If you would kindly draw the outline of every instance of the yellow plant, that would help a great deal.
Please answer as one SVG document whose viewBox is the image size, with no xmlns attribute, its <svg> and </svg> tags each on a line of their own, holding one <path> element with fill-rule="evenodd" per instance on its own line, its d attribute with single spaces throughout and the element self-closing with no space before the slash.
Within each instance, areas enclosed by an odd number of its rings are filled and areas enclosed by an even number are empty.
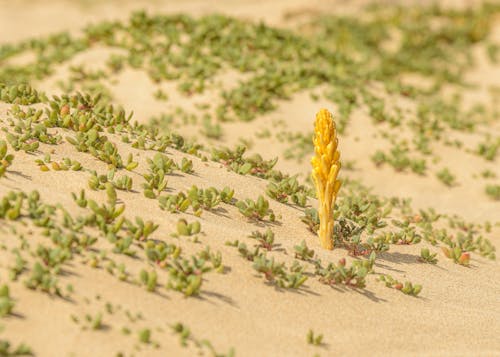
<svg viewBox="0 0 500 357">
<path fill-rule="evenodd" d="M 335 200 L 342 182 L 336 179 L 341 166 L 340 161 L 340 154 L 337 149 L 338 141 L 336 133 L 336 129 L 332 114 L 327 109 L 321 109 L 316 116 L 314 135 L 313 144 L 314 142 L 315 156 L 310 160 L 313 168 L 312 175 L 316 188 L 319 206 L 318 211 L 320 222 L 318 233 L 322 247 L 329 250 L 333 250 L 333 236 L 334 218 L 333 213 Z"/>
</svg>

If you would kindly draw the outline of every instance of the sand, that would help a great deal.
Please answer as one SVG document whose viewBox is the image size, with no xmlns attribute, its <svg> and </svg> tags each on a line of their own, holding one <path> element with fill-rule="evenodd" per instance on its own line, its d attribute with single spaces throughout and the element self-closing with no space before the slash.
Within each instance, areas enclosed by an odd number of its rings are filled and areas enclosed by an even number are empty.
<svg viewBox="0 0 500 357">
<path fill-rule="evenodd" d="M 470 268 L 461 266 L 444 257 L 439 248 L 428 245 L 392 245 L 389 251 L 378 255 L 375 271 L 421 284 L 425 287 L 417 299 L 376 282 L 376 275 L 368 275 L 366 289 L 327 286 L 310 277 L 303 288 L 296 291 L 279 289 L 269 284 L 225 241 L 238 239 L 252 246 L 252 241 L 245 237 L 254 230 L 272 226 L 278 245 L 287 252 L 273 251 L 268 254 L 288 264 L 293 262 L 293 248 L 304 239 L 323 262 L 335 261 L 348 255 L 345 250 L 323 251 L 317 238 L 300 219 L 304 209 L 270 200 L 271 207 L 279 217 L 277 224 L 263 223 L 257 226 L 242 216 L 234 206 L 223 204 L 220 213 L 204 212 L 200 219 L 202 227 L 201 243 L 170 237 L 179 218 L 196 219 L 192 214 L 172 215 L 160 209 L 157 203 L 142 196 L 142 177 L 154 152 L 131 148 L 116 135 L 108 134 L 124 158 L 131 152 L 140 165 L 134 172 L 127 172 L 134 180 L 134 192 L 118 192 L 119 201 L 126 204 L 125 216 L 132 220 L 136 215 L 159 224 L 154 239 L 179 244 L 189 255 L 208 246 L 222 254 L 226 273 L 206 273 L 200 297 L 184 298 L 180 293 L 164 290 L 167 274 L 159 272 L 159 292 L 150 293 L 135 284 L 122 282 L 106 272 L 104 263 L 94 270 L 78 256 L 67 267 L 61 281 L 74 287 L 73 298 L 66 300 L 26 289 L 21 282 L 8 283 L 15 301 L 14 315 L 0 319 L 3 330 L 0 335 L 15 345 L 25 341 L 37 356 L 110 356 L 122 351 L 127 356 L 189 356 L 198 354 L 193 344 L 183 348 L 169 326 L 179 320 L 189 327 L 195 339 L 208 339 L 217 351 L 226 353 L 233 346 L 237 356 L 403 356 L 500 356 L 500 304 L 499 263 L 472 253 Z M 457 176 L 458 185 L 447 189 L 434 175 L 443 163 L 429 165 L 430 174 L 395 173 L 388 165 L 377 169 L 369 158 L 375 149 L 385 147 L 365 109 L 355 109 L 348 131 L 338 138 L 343 160 L 355 161 L 354 169 L 342 172 L 342 176 L 360 180 L 377 194 L 386 197 L 410 197 L 415 210 L 431 207 L 440 213 L 457 214 L 474 223 L 497 222 L 500 216 L 500 203 L 487 197 L 473 174 L 488 169 L 500 176 L 498 161 L 488 162 L 471 153 L 444 145 L 436 147 L 446 164 Z M 292 1 L 220 1 L 215 4 L 199 1 L 153 1 L 146 4 L 89 1 L 5 2 L 0 9 L 0 42 L 6 43 L 66 30 L 76 33 L 86 24 L 104 19 L 125 19 L 133 9 L 144 8 L 163 13 L 183 12 L 197 16 L 217 12 L 284 27 L 293 26 L 282 19 L 285 12 L 302 10 L 352 12 L 364 2 Z M 68 157 L 79 161 L 84 167 L 104 173 L 108 166 L 86 153 L 78 152 L 66 141 L 54 147 L 42 144 L 36 155 L 17 152 L 6 177 L 0 178 L 0 197 L 12 190 L 38 190 L 44 202 L 61 205 L 74 214 L 83 213 L 70 196 L 84 187 L 89 198 L 105 202 L 105 192 L 87 189 L 88 173 L 65 171 L 41 172 L 33 161 L 53 149 L 52 161 Z M 324 99 L 315 102 L 310 95 L 313 90 L 294 94 L 290 100 L 280 101 L 276 110 L 247 123 L 237 122 L 223 124 L 224 136 L 218 141 L 204 138 L 193 126 L 179 126 L 179 133 L 213 144 L 232 146 L 241 138 L 253 140 L 249 153 L 260 153 L 266 159 L 280 157 L 276 168 L 305 178 L 310 170 L 309 155 L 301 162 L 283 159 L 283 152 L 289 146 L 273 138 L 256 138 L 255 133 L 269 127 L 270 122 L 285 118 L 290 132 L 311 131 L 315 112 L 322 107 L 337 109 Z M 154 84 L 144 71 L 128 68 L 106 82 L 114 95 L 113 102 L 134 113 L 135 121 L 146 123 L 150 117 L 183 106 L 187 111 L 198 112 L 194 104 L 218 100 L 214 91 L 187 97 L 177 92 L 173 83 Z M 210 160 L 205 162 L 194 156 L 168 148 L 166 154 L 177 162 L 185 157 L 193 161 L 194 174 L 168 175 L 169 193 L 192 187 L 234 187 L 238 198 L 254 198 L 264 193 L 267 181 L 256 177 L 239 175 Z M 102 68 L 111 51 L 105 48 L 94 48 L 73 58 L 48 79 L 36 83 L 35 87 L 52 94 L 58 94 L 57 81 L 64 78 L 70 65 L 86 64 L 95 69 Z M 488 101 L 487 87 L 498 84 L 500 67 L 491 65 L 477 52 L 478 64 L 467 76 L 480 86 L 466 92 L 465 101 Z M 0 282 L 7 282 L 7 268 L 13 264 L 9 251 L 14 245 L 8 228 L 13 224 L 0 220 L 0 242 L 9 248 L 0 252 Z M 83 321 L 86 314 L 94 315 L 102 311 L 104 327 L 99 330 L 83 330 L 70 319 L 73 314 Z M 141 269 L 154 269 L 144 260 L 112 255 L 117 262 L 126 262 L 130 275 L 136 277 Z M 33 247 L 47 239 L 32 227 L 16 225 Z M 438 253 L 439 263 L 435 265 L 418 262 L 421 247 L 425 246 Z M 160 348 L 138 343 L 138 330 L 147 327 L 152 329 L 152 340 L 159 342 Z M 324 335 L 324 344 L 320 346 L 307 345 L 306 338 L 309 328 Z M 486 236 L 498 250 L 500 246 L 500 226 L 494 226 Z M 0 127 L 6 127 L 11 105 L 0 102 Z M 227 72 L 219 80 L 229 88 L 242 74 Z M 481 136 L 471 134 L 460 137 L 466 147 L 474 148 Z M 152 94 L 160 87 L 170 95 L 167 102 L 156 100 Z M 125 315 L 126 310 L 143 315 L 137 322 L 130 322 Z M 500 134 L 499 121 L 481 129 Z M 107 301 L 120 311 L 104 313 Z M 120 331 L 126 325 L 133 331 L 129 337 Z M 493 32 L 500 35 L 500 21 Z M 310 199 L 309 204 L 314 208 L 318 201 Z M 59 129 L 64 138 L 70 132 Z"/>
</svg>

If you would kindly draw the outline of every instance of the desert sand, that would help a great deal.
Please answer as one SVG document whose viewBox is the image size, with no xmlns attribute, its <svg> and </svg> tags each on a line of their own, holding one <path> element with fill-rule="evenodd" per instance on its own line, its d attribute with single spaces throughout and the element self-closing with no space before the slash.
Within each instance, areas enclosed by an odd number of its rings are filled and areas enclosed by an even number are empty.
<svg viewBox="0 0 500 357">
<path fill-rule="evenodd" d="M 418 174 L 409 169 L 398 171 L 388 163 L 376 165 L 372 157 L 377 150 L 388 152 L 392 146 L 386 136 L 412 141 L 413 133 L 407 125 L 391 127 L 387 122 L 376 123 L 367 105 L 357 102 L 343 132 L 338 133 L 342 164 L 339 178 L 345 181 L 336 203 L 354 213 L 354 200 L 384 201 L 376 210 L 387 226 L 361 235 L 363 242 L 384 232 L 400 232 L 394 221 L 406 221 L 422 239 L 414 244 L 390 243 L 386 251 L 377 252 L 372 271 L 366 277 L 366 287 L 323 283 L 314 268 L 314 260 L 320 260 L 324 267 L 345 258 L 349 267 L 354 261 L 367 261 L 367 255 L 357 255 L 342 245 L 331 251 L 323 250 L 317 237 L 301 219 L 306 209 L 318 207 L 317 199 L 308 196 L 306 206 L 278 202 L 265 194 L 270 179 L 248 174 L 240 174 L 211 159 L 211 149 L 246 144 L 246 155 L 259 154 L 265 160 L 279 158 L 274 169 L 293 175 L 310 188 L 312 144 L 299 145 L 284 133 L 299 133 L 311 138 L 316 111 L 326 107 L 338 118 L 339 103 L 321 94 L 328 92 L 329 82 L 291 92 L 288 98 L 274 99 L 275 108 L 248 120 L 217 121 L 216 106 L 222 103 L 221 88 L 229 91 L 255 74 L 226 66 L 211 77 L 202 93 L 181 93 L 177 79 L 155 81 L 145 68 L 128 65 L 115 72 L 107 64 L 112 56 L 126 55 L 128 51 L 98 41 L 53 65 L 53 71 L 39 78 L 29 73 L 30 86 L 48 97 L 18 108 L 49 111 L 51 96 L 90 91 L 94 96 L 103 85 L 109 96 L 103 100 L 133 116 L 131 122 L 149 125 L 151 118 L 172 117 L 157 127 L 203 145 L 197 156 L 168 145 L 162 154 L 180 164 L 184 158 L 193 162 L 191 174 L 177 169 L 165 175 L 167 186 L 159 195 L 178 194 L 195 186 L 235 189 L 233 204 L 221 202 L 215 210 L 204 209 L 199 218 L 191 208 L 176 214 L 160 208 L 158 198 L 144 197 L 145 175 L 150 174 L 148 159 L 153 159 L 158 151 L 133 147 L 136 138 L 131 128 L 115 133 L 106 126 L 100 134 L 113 143 L 125 164 L 130 153 L 138 166 L 130 170 L 117 167 L 115 179 L 126 175 L 133 179 L 131 190 L 116 189 L 116 207 L 126 207 L 123 216 L 135 223 L 136 216 L 159 226 L 149 237 L 134 239 L 130 248 L 136 252 L 135 258 L 115 251 L 103 230 L 89 223 L 75 235 L 97 238 L 92 247 L 70 246 L 71 257 L 50 268 L 62 292 L 58 294 L 26 287 L 36 262 L 49 266 L 39 247 L 54 248 L 57 244 L 36 225 L 25 198 L 20 217 L 0 217 L 0 286 L 7 284 L 14 307 L 0 319 L 0 341 L 10 341 L 10 352 L 24 342 L 35 356 L 188 356 L 312 356 L 500 356 L 500 264 L 492 257 L 500 245 L 500 201 L 485 193 L 485 185 L 500 185 L 499 154 L 487 160 L 477 152 L 477 146 L 488 138 L 500 144 L 499 96 L 500 66 L 488 58 L 486 47 L 500 42 L 500 13 L 492 14 L 487 37 L 466 49 L 475 62 L 464 69 L 463 80 L 472 85 L 464 86 L 446 82 L 436 96 L 447 98 L 460 91 L 460 111 L 466 112 L 480 102 L 487 109 L 470 118 L 477 122 L 474 130 L 455 130 L 445 125 L 440 140 L 430 136 L 433 153 L 426 157 L 426 174 Z M 215 3 L 200 1 L 101 2 L 89 1 L 3 2 L 0 8 L 0 45 L 14 45 L 32 38 L 44 39 L 63 30 L 79 39 L 85 26 L 107 20 L 127 22 L 132 12 L 143 9 L 150 15 L 169 16 L 180 13 L 197 19 L 214 13 L 310 37 L 306 24 L 320 15 L 362 17 L 369 1 L 219 1 Z M 12 123 L 27 122 L 15 117 L 15 100 L 0 99 L 0 139 L 8 142 L 7 151 L 15 157 L 0 180 L 0 200 L 12 192 L 38 192 L 42 203 L 53 205 L 57 213 L 49 219 L 66 234 L 79 218 L 93 214 L 89 207 L 79 207 L 71 195 L 85 189 L 86 199 L 107 205 L 107 191 L 89 188 L 91 171 L 106 175 L 111 166 L 85 150 L 80 151 L 66 139 L 78 136 L 74 130 L 55 125 L 47 132 L 62 139 L 54 145 L 41 142 L 36 150 L 15 150 L 8 133 L 20 135 Z M 166 287 L 173 258 L 167 257 L 167 267 L 148 259 L 145 250 L 148 240 L 176 245 L 187 260 L 207 248 L 222 255 L 222 267 L 203 273 L 200 293 L 192 297 Z M 273 230 L 275 247 L 264 254 L 289 267 L 296 261 L 305 267 L 306 282 L 296 289 L 280 287 L 253 268 L 253 263 L 226 242 L 241 241 L 252 251 L 259 242 L 249 237 L 251 232 Z M 470 262 L 459 264 L 443 254 L 444 241 L 431 242 L 440 228 L 446 228 L 453 243 L 462 234 L 471 236 L 475 245 L 461 250 L 470 255 Z M 383 98 L 390 113 L 396 107 L 403 109 L 405 123 L 416 118 L 417 104 L 411 97 L 386 92 L 376 80 L 367 85 Z M 261 195 L 266 198 L 277 219 L 250 220 L 241 213 L 234 200 L 255 199 Z M 27 66 L 36 61 L 35 50 L 22 50 L 12 56 L 0 52 L 0 92 L 6 74 L 2 69 Z M 417 297 L 405 294 L 378 281 L 382 275 L 423 286 Z M 202 223 L 199 235 L 175 237 L 180 218 Z M 80 163 L 82 170 L 57 170 L 46 160 L 47 172 L 35 160 L 45 160 L 49 153 L 51 162 L 61 163 L 65 157 Z M 102 71 L 97 80 L 74 81 L 74 89 L 67 83 L 81 65 L 88 73 Z M 442 217 L 431 223 L 433 233 L 426 237 L 420 224 L 430 208 Z M 391 197 L 412 199 L 406 210 L 397 205 L 384 216 L 380 213 Z M 141 270 L 158 273 L 154 291 L 148 291 L 140 279 Z M 84 111 L 98 116 L 91 107 L 74 106 L 54 111 L 58 118 Z M 449 1 L 442 3 L 445 9 L 479 8 L 481 2 Z M 204 134 L 203 114 L 222 130 L 215 138 Z M 172 328 L 178 321 L 191 330 L 185 346 Z M 315 255 L 302 261 L 296 257 L 296 248 L 303 240 Z M 10 279 L 18 251 L 26 263 L 16 280 Z M 436 254 L 437 264 L 424 263 L 420 258 L 422 247 Z M 446 166 L 455 180 L 449 187 L 436 176 Z M 307 342 L 308 331 L 324 336 L 318 346 Z M 426 79 L 408 74 L 406 81 L 424 87 Z M 478 238 L 492 242 L 487 254 L 482 252 Z M 306 150 L 300 157 L 288 157 L 288 149 Z M 125 265 L 127 277 L 120 279 L 118 265 Z M 75 219 L 64 226 L 64 210 Z M 138 337 L 146 329 L 150 331 L 150 339 Z M 103 322 L 92 325 L 98 315 Z M 386 6 L 396 6 L 398 2 L 389 1 Z M 169 98 L 157 96 L 158 89 Z M 336 213 L 337 219 L 350 213 Z M 130 234 L 124 227 L 118 234 Z M 213 349 L 200 341 L 208 340 Z M 131 141 L 122 140 L 126 132 Z M 411 10 L 415 5 L 403 2 Z M 460 145 L 448 144 L 459 139 Z"/>
</svg>

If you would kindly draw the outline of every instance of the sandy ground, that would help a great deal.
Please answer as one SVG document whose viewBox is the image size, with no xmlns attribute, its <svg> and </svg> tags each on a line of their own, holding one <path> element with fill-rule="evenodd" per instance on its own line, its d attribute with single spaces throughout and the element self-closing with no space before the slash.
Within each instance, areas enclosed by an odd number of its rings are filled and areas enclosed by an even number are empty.
<svg viewBox="0 0 500 357">
<path fill-rule="evenodd" d="M 210 340 L 219 352 L 234 347 L 238 356 L 351 356 L 366 355 L 391 356 L 500 356 L 500 304 L 499 263 L 472 254 L 471 268 L 462 267 L 445 258 L 437 248 L 429 247 L 441 257 L 437 266 L 419 263 L 417 259 L 421 246 L 393 246 L 376 261 L 376 271 L 423 284 L 424 289 L 418 299 L 409 297 L 376 281 L 374 276 L 369 276 L 367 289 L 359 290 L 330 288 L 311 278 L 299 292 L 284 291 L 267 286 L 251 265 L 225 244 L 226 240 L 243 239 L 256 227 L 241 216 L 235 207 L 223 204 L 223 214 L 204 213 L 201 219 L 202 228 L 201 244 L 180 240 L 175 242 L 189 252 L 196 252 L 208 244 L 215 251 L 220 250 L 228 270 L 225 274 L 208 273 L 200 298 L 184 298 L 172 292 L 147 293 L 143 287 L 120 282 L 102 267 L 94 269 L 75 260 L 63 282 L 74 285 L 75 300 L 65 301 L 25 289 L 21 284 L 10 284 L 19 314 L 0 320 L 5 329 L 0 335 L 15 343 L 26 341 L 38 356 L 111 356 L 122 350 L 128 356 L 196 356 L 196 348 L 183 348 L 168 326 L 177 321 L 185 323 L 197 338 Z M 439 212 L 461 215 L 471 222 L 499 221 L 500 204 L 488 198 L 472 174 L 488 169 L 500 176 L 499 162 L 487 162 L 476 155 L 443 145 L 437 149 L 448 167 L 457 175 L 458 186 L 446 189 L 433 174 L 443 163 L 431 164 L 430 173 L 424 176 L 394 172 L 390 167 L 376 168 L 369 158 L 375 149 L 383 146 L 366 111 L 357 109 L 347 131 L 340 139 L 342 159 L 355 161 L 355 169 L 341 174 L 362 181 L 380 195 L 410 197 L 415 209 L 432 207 Z M 165 13 L 181 12 L 196 15 L 219 12 L 281 26 L 291 26 L 282 20 L 284 12 L 302 10 L 352 12 L 362 3 L 291 0 L 270 2 L 264 1 L 154 1 L 144 4 L 88 1 L 60 2 L 0 1 L 0 44 L 64 30 L 76 32 L 86 24 L 104 19 L 126 18 L 132 10 L 142 8 Z M 295 94 L 291 100 L 281 102 L 276 110 L 249 123 L 225 123 L 222 144 L 232 146 L 241 137 L 253 140 L 252 152 L 260 152 L 265 158 L 280 157 L 277 168 L 305 177 L 311 168 L 307 157 L 301 162 L 281 159 L 287 144 L 276 140 L 255 138 L 255 134 L 269 126 L 269 122 L 285 118 L 291 132 L 312 131 L 313 114 L 322 107 L 336 108 L 326 101 L 314 102 L 308 91 Z M 200 96 L 184 97 L 170 83 L 154 84 L 143 71 L 127 69 L 107 81 L 116 102 L 133 111 L 135 120 L 146 122 L 152 116 L 181 106 L 196 113 L 194 104 L 217 99 L 210 90 Z M 53 204 L 59 203 L 73 212 L 80 211 L 69 194 L 87 186 L 88 174 L 52 171 L 45 173 L 38 170 L 34 161 L 53 148 L 43 145 L 36 157 L 19 151 L 6 179 L 0 179 L 0 197 L 11 190 L 38 190 L 43 200 Z M 173 191 L 184 190 L 194 184 L 200 187 L 235 187 L 238 198 L 256 197 L 265 190 L 266 182 L 255 177 L 238 175 L 213 162 L 205 162 L 169 148 L 167 155 L 177 161 L 186 156 L 194 161 L 195 175 L 182 174 L 169 177 L 169 186 Z M 154 237 L 168 242 L 178 218 L 163 211 L 140 193 L 141 176 L 154 153 L 133 149 L 110 134 L 124 158 L 130 151 L 139 162 L 139 167 L 133 174 L 135 192 L 119 192 L 119 199 L 126 203 L 125 216 L 132 218 L 138 215 L 161 224 Z M 300 220 L 301 210 L 271 200 L 271 207 L 282 218 L 273 226 L 277 241 L 288 253 L 272 252 L 278 260 L 292 262 L 293 248 L 304 238 L 323 261 L 335 261 L 345 255 L 345 251 L 322 251 L 317 240 Z M 57 80 L 65 77 L 68 66 L 78 64 L 101 67 L 111 51 L 96 48 L 78 55 L 59 69 L 56 75 L 35 85 L 49 93 L 58 94 Z M 469 74 L 470 80 L 479 84 L 466 98 L 487 100 L 485 87 L 498 84 L 500 68 L 489 64 L 478 55 L 479 65 Z M 104 311 L 106 301 L 122 309 L 112 314 L 104 314 L 104 330 L 83 332 L 69 317 Z M 51 157 L 55 160 L 68 156 L 81 162 L 84 167 L 105 173 L 106 165 L 87 154 L 78 152 L 67 142 L 57 146 Z M 137 351 L 137 331 L 145 326 L 152 329 L 152 340 L 160 342 L 160 349 L 142 345 Z M 323 333 L 325 344 L 319 347 L 308 345 L 304 339 L 309 329 Z M 134 277 L 144 265 L 144 261 L 117 257 L 127 263 Z M 0 241 L 10 248 L 8 224 L 0 221 Z M 169 93 L 169 102 L 158 101 L 151 94 L 160 87 Z M 494 227 L 488 238 L 500 250 L 500 227 Z M 10 105 L 0 103 L 0 125 L 5 127 Z M 227 73 L 219 80 L 228 87 L 238 79 L 237 73 Z M 0 281 L 7 281 L 6 269 L 12 261 L 0 260 Z M 474 148 L 480 137 L 470 135 L 462 138 L 466 147 Z M 42 239 L 28 227 L 23 228 L 33 245 Z M 135 323 L 127 321 L 125 310 L 144 316 Z M 89 197 L 104 202 L 105 193 L 86 190 Z M 119 330 L 127 324 L 133 331 L 129 338 Z M 193 131 L 188 126 L 179 128 L 180 133 L 189 135 Z M 499 134 L 500 126 L 495 123 L 488 129 Z M 159 275 L 160 285 L 165 285 L 167 275 Z M 472 4 L 464 1 L 452 3 L 459 6 Z"/>
</svg>

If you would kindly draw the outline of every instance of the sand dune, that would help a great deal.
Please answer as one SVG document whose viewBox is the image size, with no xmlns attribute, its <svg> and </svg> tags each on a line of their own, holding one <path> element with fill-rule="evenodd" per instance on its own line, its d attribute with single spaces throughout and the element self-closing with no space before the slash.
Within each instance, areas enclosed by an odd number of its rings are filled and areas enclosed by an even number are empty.
<svg viewBox="0 0 500 357">
<path fill-rule="evenodd" d="M 0 138 L 14 158 L 0 177 L 0 286 L 7 285 L 10 293 L 0 295 L 0 343 L 1 356 L 10 354 L 23 342 L 35 356 L 195 356 L 339 356 L 375 355 L 380 356 L 500 356 L 499 263 L 493 257 L 500 244 L 500 201 L 484 188 L 498 186 L 499 166 L 498 74 L 500 66 L 487 56 L 499 39 L 498 13 L 478 15 L 477 21 L 489 22 L 487 34 L 469 47 L 474 63 L 463 67 L 465 86 L 445 78 L 441 89 L 429 96 L 387 91 L 388 78 L 377 77 L 378 62 L 368 60 L 353 74 L 357 59 L 320 59 L 331 43 L 320 36 L 333 23 L 351 39 L 334 49 L 339 53 L 373 54 L 377 50 L 357 38 L 356 15 L 369 22 L 371 11 L 362 8 L 368 2 L 219 2 L 215 5 L 197 1 L 136 3 L 51 1 L 32 3 L 21 1 L 3 4 L 0 13 L 0 43 L 15 45 L 35 36 L 48 47 L 27 45 L 11 53 L 8 46 L 0 47 Z M 337 248 L 324 251 L 303 217 L 318 205 L 310 178 L 314 116 L 320 108 L 328 108 L 344 129 L 339 134 L 343 182 L 336 205 Z M 178 51 L 189 45 L 190 37 L 203 32 L 206 55 L 194 54 L 192 63 L 155 67 L 154 51 L 165 51 L 161 36 L 150 46 L 161 27 L 150 23 L 174 21 Z M 248 55 L 250 67 L 262 56 L 261 67 L 241 72 L 228 54 L 213 55 L 209 45 L 231 36 L 217 20 L 238 28 L 262 47 Z M 303 186 L 293 192 L 306 197 L 304 205 L 279 202 L 266 194 L 271 180 L 280 181 L 293 174 Z M 168 198 L 193 188 L 214 188 L 219 200 L 199 210 L 193 197 L 184 212 L 181 201 L 168 207 Z M 260 112 L 246 103 L 254 93 L 244 92 L 260 74 L 273 108 Z M 268 201 L 270 210 L 254 220 L 242 214 L 237 202 L 261 197 Z M 211 57 L 221 66 L 206 76 L 203 91 L 182 87 L 198 83 L 190 70 Z M 345 98 L 330 93 L 338 87 L 346 91 L 345 77 L 352 81 L 358 97 L 343 125 Z M 92 36 L 82 28 L 111 18 L 127 29 L 112 36 L 104 30 Z M 330 78 L 314 85 L 293 81 L 294 68 Z M 217 150 L 246 146 L 242 164 L 230 167 L 239 158 L 217 159 Z M 411 163 L 400 169 L 401 161 L 378 163 L 373 157 L 377 151 L 410 157 Z M 290 44 L 290 59 L 271 56 L 276 37 Z M 412 91 L 437 79 L 443 73 L 417 74 Z M 238 105 L 258 113 L 249 119 L 242 114 L 223 120 L 220 107 L 237 114 Z M 200 222 L 201 232 L 183 236 L 178 221 Z M 418 150 L 416 129 L 420 124 L 431 148 L 428 154 Z M 456 35 L 463 15 L 446 34 L 453 54 L 455 36 L 474 36 L 474 31 Z M 275 241 L 266 245 L 250 235 L 271 229 Z M 177 74 L 179 78 L 155 80 L 157 67 Z M 382 120 L 370 102 L 370 94 L 384 102 Z M 436 254 L 437 264 L 421 261 L 422 248 Z M 415 296 L 397 284 L 408 282 L 423 287 Z M 26 78 L 39 97 L 28 94 L 16 83 Z M 442 248 L 454 249 L 471 261 L 448 258 Z M 51 41 L 50 34 L 68 30 L 72 38 Z M 321 15 L 333 16 L 316 27 L 305 24 Z M 296 54 L 305 55 L 316 50 L 312 68 Z M 424 173 L 410 166 L 420 158 L 426 161 Z M 275 265 L 264 273 L 256 268 L 262 260 Z M 467 6 L 478 9 L 480 5 L 454 2 L 444 9 Z M 307 338 L 310 330 L 324 338 L 316 344 Z M 274 63 L 284 73 L 276 78 L 268 67 Z M 233 199 L 220 198 L 225 187 L 234 191 Z M 389 276 L 397 280 L 389 287 L 380 280 Z M 286 287 L 301 277 L 308 277 L 301 285 Z M 189 17 L 183 22 L 172 17 L 179 12 Z M 358 237 L 348 229 L 350 223 L 361 231 Z M 278 157 L 275 167 L 266 167 L 266 161 Z M 309 255 L 300 246 L 302 242 L 315 251 Z M 226 14 L 225 20 L 209 17 L 214 13 Z M 335 16 L 341 16 L 349 25 L 334 22 Z M 431 68 L 445 69 L 438 58 Z M 134 53 L 145 60 L 134 66 Z M 271 46 L 257 42 L 268 35 Z M 114 71 L 111 61 L 125 61 Z M 452 98 L 455 93 L 461 94 L 456 108 Z M 150 234 L 143 225 L 158 225 Z M 76 92 L 89 93 L 89 98 L 76 97 Z M 244 38 L 240 47 L 227 50 L 245 51 Z M 327 270 L 339 280 L 329 282 Z M 265 87 L 284 78 L 285 84 Z M 141 7 L 149 12 L 130 15 Z M 479 152 L 483 143 L 491 153 Z M 237 173 L 248 162 L 251 169 Z M 167 186 L 157 191 L 163 177 Z M 159 259 L 161 247 L 169 252 Z M 110 216 L 124 207 L 122 215 Z M 100 92 L 100 102 L 91 101 Z M 450 72 L 456 63 L 449 59 Z M 408 64 L 394 64 L 410 70 Z M 204 32 L 211 25 L 217 30 Z"/>
</svg>

